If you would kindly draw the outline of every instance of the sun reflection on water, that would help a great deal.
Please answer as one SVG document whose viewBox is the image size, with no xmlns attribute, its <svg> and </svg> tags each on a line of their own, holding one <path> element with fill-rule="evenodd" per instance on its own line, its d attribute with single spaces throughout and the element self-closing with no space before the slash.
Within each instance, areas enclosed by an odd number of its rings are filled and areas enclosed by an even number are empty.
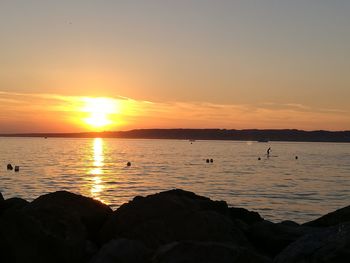
<svg viewBox="0 0 350 263">
<path fill-rule="evenodd" d="M 93 154 L 93 168 L 88 172 L 93 176 L 92 179 L 92 183 L 90 192 L 92 197 L 100 201 L 105 203 L 105 201 L 101 199 L 101 192 L 102 192 L 104 188 L 103 183 L 101 176 L 103 175 L 104 157 L 103 148 L 103 140 L 100 138 L 95 138 L 93 141 L 93 148 L 92 146 Z"/>
</svg>

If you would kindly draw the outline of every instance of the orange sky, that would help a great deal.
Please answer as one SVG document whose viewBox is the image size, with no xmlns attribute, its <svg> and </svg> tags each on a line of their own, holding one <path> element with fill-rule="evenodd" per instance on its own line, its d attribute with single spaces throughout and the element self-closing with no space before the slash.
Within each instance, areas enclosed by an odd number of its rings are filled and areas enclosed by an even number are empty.
<svg viewBox="0 0 350 263">
<path fill-rule="evenodd" d="M 350 73 L 350 27 L 350 2 L 345 0 L 275 1 L 214 1 L 192 0 L 166 1 L 160 0 L 138 1 L 105 1 L 101 3 L 89 0 L 59 1 L 14 0 L 0 2 L 0 133 L 41 132 L 72 132 L 98 130 L 126 130 L 136 128 L 291 128 L 311 130 L 350 130 Z"/>
</svg>

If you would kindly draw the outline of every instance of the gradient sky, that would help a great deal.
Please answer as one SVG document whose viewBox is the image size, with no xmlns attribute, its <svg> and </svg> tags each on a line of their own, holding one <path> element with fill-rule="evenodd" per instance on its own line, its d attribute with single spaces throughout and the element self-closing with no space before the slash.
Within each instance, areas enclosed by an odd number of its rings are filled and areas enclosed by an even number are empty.
<svg viewBox="0 0 350 263">
<path fill-rule="evenodd" d="M 86 114 L 82 108 L 87 97 L 102 97 L 109 98 L 118 104 L 119 110 L 110 114 L 114 124 L 102 128 L 106 130 L 125 130 L 135 128 L 281 128 L 350 130 L 350 0 L 255 0 L 171 0 L 116 1 L 108 0 L 95 1 L 83 0 L 2 0 L 0 6 L 0 132 L 75 132 L 95 129 L 82 124 Z"/>
</svg>

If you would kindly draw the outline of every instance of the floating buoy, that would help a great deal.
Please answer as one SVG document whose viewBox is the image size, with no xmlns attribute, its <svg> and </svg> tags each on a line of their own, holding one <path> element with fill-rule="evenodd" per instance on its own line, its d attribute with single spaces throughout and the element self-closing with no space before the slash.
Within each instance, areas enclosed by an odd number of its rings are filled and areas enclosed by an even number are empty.
<svg viewBox="0 0 350 263">
<path fill-rule="evenodd" d="M 13 170 L 13 166 L 11 164 L 7 164 L 7 170 Z"/>
<path fill-rule="evenodd" d="M 259 158 L 258 156 L 258 160 L 261 160 L 260 156 Z"/>
<path fill-rule="evenodd" d="M 127 166 L 130 167 L 131 166 L 131 162 L 127 162 Z"/>
<path fill-rule="evenodd" d="M 17 172 L 19 171 L 19 166 L 15 166 L 14 171 Z"/>
<path fill-rule="evenodd" d="M 209 159 L 206 159 L 206 163 L 209 163 Z"/>
<path fill-rule="evenodd" d="M 210 159 L 210 162 L 213 163 L 213 159 Z"/>
<path fill-rule="evenodd" d="M 295 156 L 295 159 L 298 159 L 298 156 Z"/>
</svg>

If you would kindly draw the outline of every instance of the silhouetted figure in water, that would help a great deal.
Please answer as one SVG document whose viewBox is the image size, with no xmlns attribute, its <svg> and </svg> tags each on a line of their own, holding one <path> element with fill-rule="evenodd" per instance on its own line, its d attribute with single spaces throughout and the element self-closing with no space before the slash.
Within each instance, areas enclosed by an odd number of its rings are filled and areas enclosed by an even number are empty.
<svg viewBox="0 0 350 263">
<path fill-rule="evenodd" d="M 210 159 L 210 162 L 213 163 L 213 159 Z"/>
<path fill-rule="evenodd" d="M 127 166 L 130 167 L 131 166 L 131 162 L 127 162 Z"/>
<path fill-rule="evenodd" d="M 298 156 L 295 156 L 295 159 L 298 159 Z"/>
<path fill-rule="evenodd" d="M 209 159 L 206 159 L 206 163 L 209 163 L 210 162 Z"/>
<path fill-rule="evenodd" d="M 269 147 L 267 151 L 267 157 L 271 157 L 270 156 L 271 147 Z"/>
<path fill-rule="evenodd" d="M 15 166 L 15 172 L 19 172 L 19 166 Z"/>
<path fill-rule="evenodd" d="M 13 166 L 11 164 L 7 164 L 7 170 L 13 170 Z"/>
</svg>

